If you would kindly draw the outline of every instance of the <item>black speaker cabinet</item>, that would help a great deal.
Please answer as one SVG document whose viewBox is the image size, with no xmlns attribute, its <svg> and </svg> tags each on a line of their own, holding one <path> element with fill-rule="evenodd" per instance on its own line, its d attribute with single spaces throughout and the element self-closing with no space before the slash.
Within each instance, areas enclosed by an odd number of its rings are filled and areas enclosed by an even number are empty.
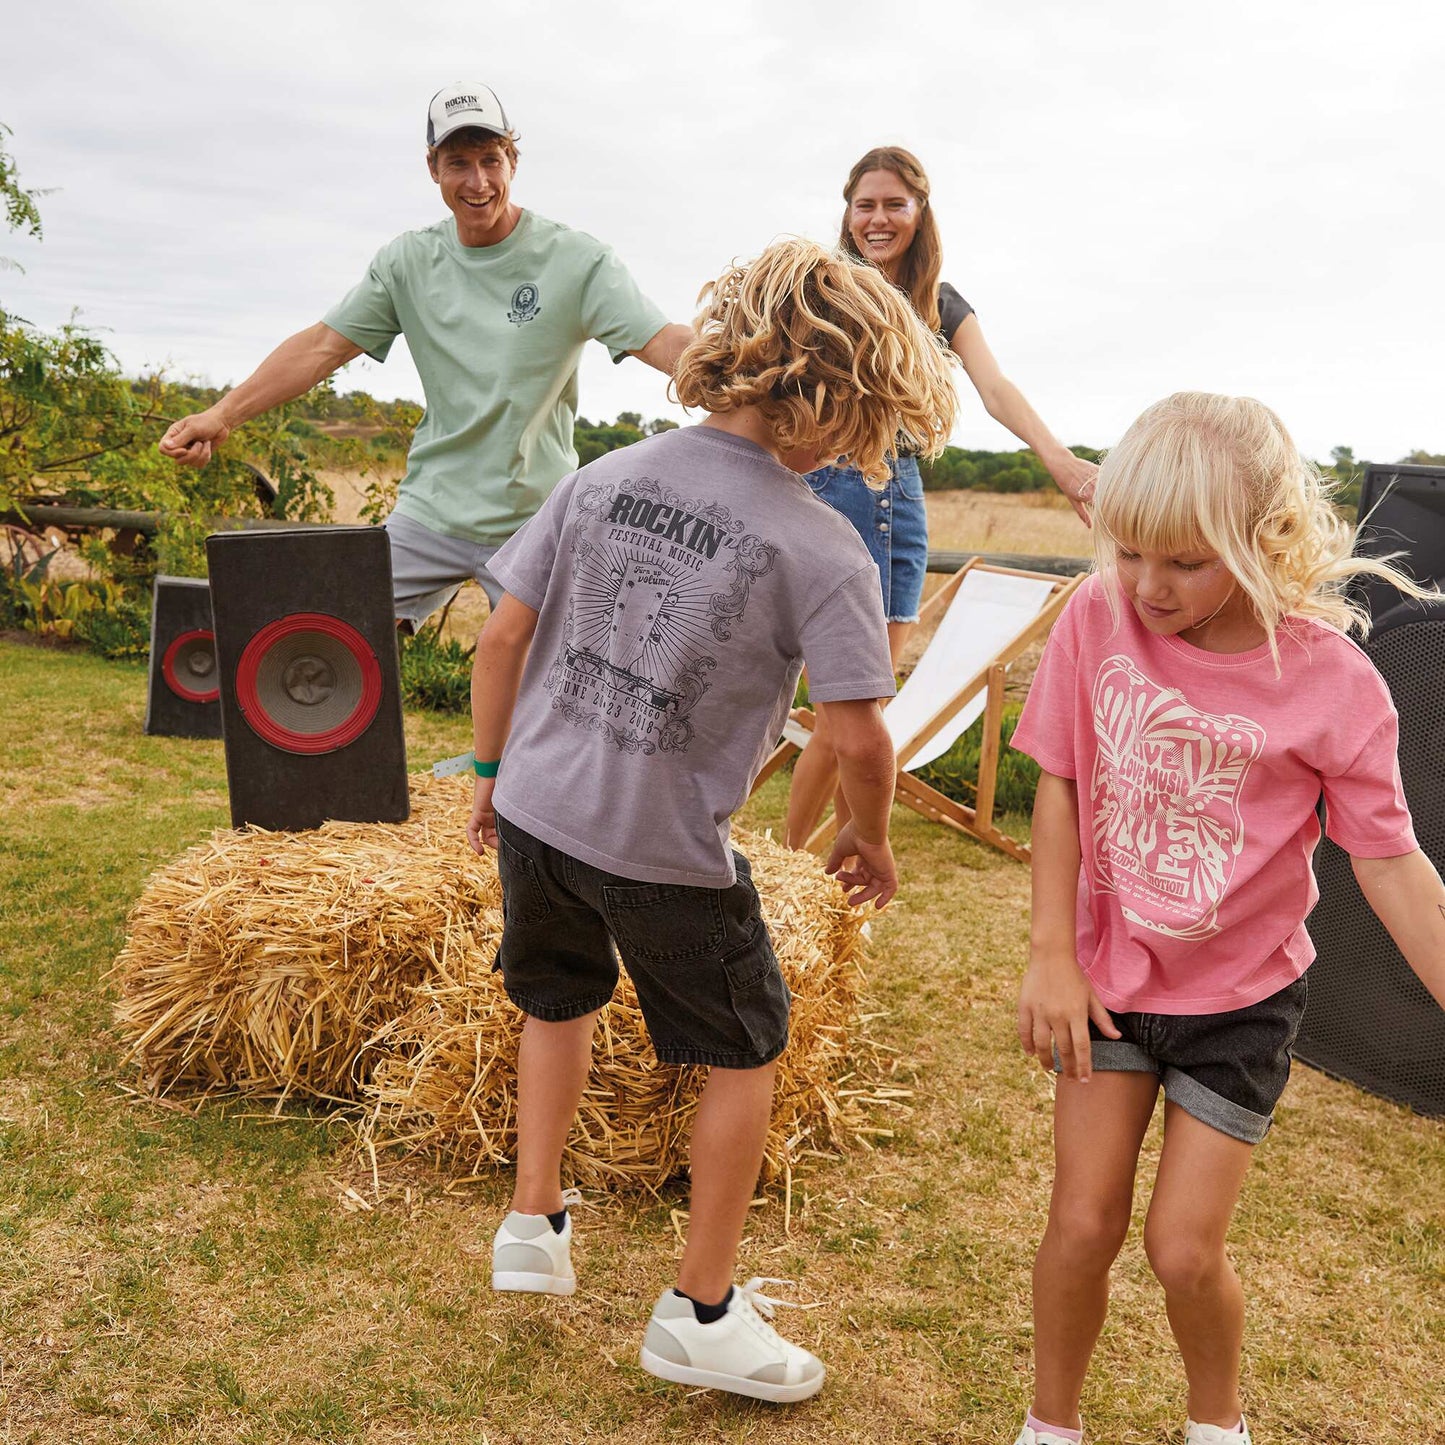
<svg viewBox="0 0 1445 1445">
<path fill-rule="evenodd" d="M 207 552 L 218 655 L 221 663 L 221 703 L 233 827 L 254 824 L 275 830 L 305 830 L 328 820 L 392 822 L 406 819 L 409 807 L 389 550 L 384 530 L 367 526 L 220 533 L 207 538 Z"/>
<path fill-rule="evenodd" d="M 144 730 L 146 734 L 181 737 L 220 738 L 222 734 L 219 673 L 212 622 L 209 584 L 203 579 L 159 575 L 154 579 L 148 691 Z"/>
<path fill-rule="evenodd" d="M 1308 973 L 1308 1002 L 1295 1053 L 1304 1062 L 1427 1115 L 1445 1115 L 1445 1014 L 1410 969 L 1360 893 L 1348 856 L 1327 838 L 1322 840 L 1315 861 L 1321 897 L 1308 925 L 1319 955 Z M 1400 717 L 1400 760 L 1404 787 L 1421 847 L 1437 868 L 1445 872 L 1445 603 L 1399 604 L 1379 619 L 1365 647 L 1388 684 Z"/>
<path fill-rule="evenodd" d="M 1355 549 L 1358 554 L 1375 558 L 1395 554 L 1398 564 L 1423 585 L 1445 588 L 1445 467 L 1407 464 L 1386 465 L 1370 464 L 1363 479 L 1359 507 L 1360 526 Z M 1361 578 L 1357 585 L 1374 618 L 1378 619 L 1397 605 L 1401 594 L 1387 583 Z"/>
</svg>

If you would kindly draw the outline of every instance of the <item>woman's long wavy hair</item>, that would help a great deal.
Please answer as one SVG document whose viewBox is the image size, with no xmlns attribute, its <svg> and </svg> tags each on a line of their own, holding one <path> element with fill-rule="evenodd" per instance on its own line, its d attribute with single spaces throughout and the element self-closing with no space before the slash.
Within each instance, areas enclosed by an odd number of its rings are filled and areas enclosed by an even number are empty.
<svg viewBox="0 0 1445 1445">
<path fill-rule="evenodd" d="M 748 265 L 735 264 L 701 291 L 697 335 L 678 360 L 673 386 L 681 405 L 723 415 L 745 405 L 757 405 L 783 451 L 816 448 L 822 458 L 843 455 L 870 481 L 882 484 L 890 475 L 888 457 L 899 437 L 920 454 L 935 457 L 947 442 L 957 402 L 946 350 L 878 269 L 805 240 L 789 239 L 775 243 Z"/>
<path fill-rule="evenodd" d="M 861 258 L 849 228 L 849 217 L 854 194 L 863 176 L 872 171 L 884 170 L 893 173 L 918 200 L 921 208 L 919 225 L 899 268 L 898 284 L 910 298 L 915 309 L 931 330 L 937 331 L 940 325 L 937 296 L 942 263 L 942 243 L 929 201 L 930 187 L 927 175 L 916 157 L 900 147 L 885 146 L 871 149 L 851 169 L 844 189 L 845 209 L 841 223 L 839 246 L 847 254 Z"/>
<path fill-rule="evenodd" d="M 1177 556 L 1204 549 L 1216 553 L 1246 595 L 1278 659 L 1275 631 L 1288 617 L 1313 618 L 1362 636 L 1370 630 L 1368 610 L 1344 590 L 1352 578 L 1366 574 L 1385 580 L 1412 597 L 1434 596 L 1387 562 L 1351 556 L 1355 532 L 1331 503 L 1331 488 L 1315 466 L 1303 458 L 1277 414 L 1255 399 L 1182 391 L 1153 404 L 1132 425 L 1100 465 L 1094 501 L 1093 529 L 1097 569 L 1111 584 L 1106 591 L 1112 611 L 1118 616 L 1119 590 L 1113 583 L 1120 548 Z"/>
</svg>

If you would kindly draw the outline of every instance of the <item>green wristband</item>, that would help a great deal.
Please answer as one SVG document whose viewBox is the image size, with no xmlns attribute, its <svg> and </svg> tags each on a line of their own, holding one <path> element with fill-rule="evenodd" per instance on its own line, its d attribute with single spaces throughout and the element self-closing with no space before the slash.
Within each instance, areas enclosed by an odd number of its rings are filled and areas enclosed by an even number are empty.
<svg viewBox="0 0 1445 1445">
<path fill-rule="evenodd" d="M 473 762 L 473 769 L 477 776 L 485 778 L 496 778 L 499 768 L 500 760 L 485 762 L 474 757 Z"/>
</svg>

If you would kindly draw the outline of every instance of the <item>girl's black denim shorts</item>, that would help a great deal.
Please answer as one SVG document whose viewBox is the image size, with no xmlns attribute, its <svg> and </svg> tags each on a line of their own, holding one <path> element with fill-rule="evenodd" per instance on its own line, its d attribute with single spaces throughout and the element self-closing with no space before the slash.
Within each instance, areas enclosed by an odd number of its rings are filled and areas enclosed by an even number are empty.
<svg viewBox="0 0 1445 1445">
<path fill-rule="evenodd" d="M 1165 1095 L 1195 1118 L 1250 1145 L 1261 1141 L 1272 1124 L 1273 1112 L 1290 1074 L 1291 1050 L 1302 1021 L 1307 997 L 1304 974 L 1278 992 L 1244 1008 L 1214 1014 L 1182 1015 L 1110 1011 L 1122 1039 L 1106 1039 L 1090 1021 L 1091 1058 L 1095 1070 L 1151 1072 L 1159 1076 Z"/>
</svg>

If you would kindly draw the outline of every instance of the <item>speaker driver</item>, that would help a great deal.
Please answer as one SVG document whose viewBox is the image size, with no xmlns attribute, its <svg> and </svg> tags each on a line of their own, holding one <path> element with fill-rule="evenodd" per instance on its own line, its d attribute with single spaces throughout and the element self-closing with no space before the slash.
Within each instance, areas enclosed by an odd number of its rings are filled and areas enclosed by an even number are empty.
<svg viewBox="0 0 1445 1445">
<path fill-rule="evenodd" d="M 382 674 L 378 659 L 362 635 L 343 620 L 323 613 L 297 613 L 272 621 L 254 634 L 244 648 L 236 674 L 237 701 L 243 718 L 260 738 L 283 751 L 306 754 L 328 753 L 348 746 L 367 730 L 377 713 L 382 694 Z"/>
<path fill-rule="evenodd" d="M 192 629 L 178 634 L 166 649 L 162 661 L 162 675 L 166 684 L 174 694 L 188 703 L 214 703 L 219 697 L 219 675 L 213 634 L 210 630 Z"/>
</svg>

